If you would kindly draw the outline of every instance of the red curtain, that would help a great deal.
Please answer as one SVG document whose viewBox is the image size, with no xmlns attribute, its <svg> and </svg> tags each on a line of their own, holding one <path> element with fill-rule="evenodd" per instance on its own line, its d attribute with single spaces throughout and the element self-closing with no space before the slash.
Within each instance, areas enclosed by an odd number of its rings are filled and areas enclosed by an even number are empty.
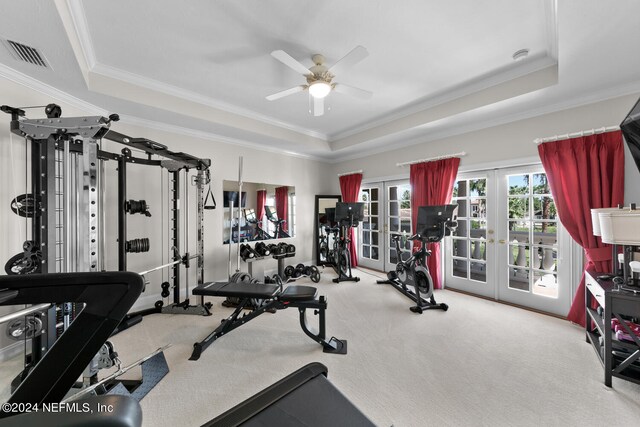
<svg viewBox="0 0 640 427">
<path fill-rule="evenodd" d="M 257 191 L 256 216 L 258 221 L 261 222 L 265 214 L 266 196 L 266 190 L 259 190 Z"/>
<path fill-rule="evenodd" d="M 282 230 L 286 232 L 288 228 L 287 224 L 288 216 L 288 187 L 286 186 L 275 188 L 275 197 L 276 211 L 278 219 L 286 221 L 282 223 Z"/>
<path fill-rule="evenodd" d="M 450 203 L 460 161 L 460 158 L 449 158 L 436 161 L 412 164 L 410 169 L 411 201 L 413 232 L 416 233 L 418 208 L 422 206 L 436 206 Z M 426 262 L 433 280 L 435 289 L 442 289 L 442 281 L 440 243 L 430 243 L 427 248 L 433 252 Z M 414 241 L 414 250 L 418 248 L 420 242 Z"/>
<path fill-rule="evenodd" d="M 358 202 L 359 193 L 362 180 L 362 176 L 361 172 L 356 174 L 344 175 L 339 177 L 342 199 L 343 202 L 350 203 Z M 357 260 L 357 246 L 354 238 L 355 234 L 353 228 L 349 228 L 348 232 L 350 241 L 349 248 L 351 256 L 351 263 L 352 267 L 356 267 L 358 265 Z"/>
<path fill-rule="evenodd" d="M 574 240 L 584 248 L 587 261 L 586 269 L 594 269 L 598 272 L 608 272 L 611 267 L 611 246 L 602 243 L 599 237 L 593 236 L 590 209 L 612 207 L 622 204 L 624 199 L 624 149 L 621 131 L 607 133 L 587 136 L 540 144 L 538 149 L 556 206 L 559 219 Z M 568 320 L 585 326 L 585 318 L 584 273 L 568 314 Z"/>
</svg>

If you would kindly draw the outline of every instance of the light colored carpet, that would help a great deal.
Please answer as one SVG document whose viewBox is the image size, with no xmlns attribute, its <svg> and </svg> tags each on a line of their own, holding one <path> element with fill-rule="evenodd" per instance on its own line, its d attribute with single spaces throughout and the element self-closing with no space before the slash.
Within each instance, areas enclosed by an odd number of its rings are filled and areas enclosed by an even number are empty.
<svg viewBox="0 0 640 427">
<path fill-rule="evenodd" d="M 581 329 L 562 320 L 454 292 L 437 291 L 436 300 L 449 304 L 449 311 L 429 311 L 419 316 L 409 311 L 411 301 L 389 286 L 375 284 L 375 277 L 364 271 L 358 272 L 361 282 L 331 283 L 332 271 L 325 269 L 318 287 L 321 294 L 328 295 L 327 333 L 348 341 L 348 355 L 325 354 L 299 327 L 297 310 L 289 309 L 273 314 L 266 313 L 220 339 L 205 351 L 199 361 L 189 361 L 192 345 L 206 336 L 231 310 L 220 306 L 221 299 L 212 299 L 215 314 L 210 317 L 167 315 L 149 315 L 142 323 L 112 339 L 123 361 L 129 363 L 165 344 L 172 343 L 166 354 L 171 371 L 142 402 L 145 426 L 195 426 L 203 423 L 309 362 L 318 361 L 328 366 L 330 380 L 378 426 L 414 426 L 436 425 L 467 426 L 518 426 L 640 425 L 640 386 L 616 379 L 611 390 L 604 386 L 602 368 Z"/>
</svg>

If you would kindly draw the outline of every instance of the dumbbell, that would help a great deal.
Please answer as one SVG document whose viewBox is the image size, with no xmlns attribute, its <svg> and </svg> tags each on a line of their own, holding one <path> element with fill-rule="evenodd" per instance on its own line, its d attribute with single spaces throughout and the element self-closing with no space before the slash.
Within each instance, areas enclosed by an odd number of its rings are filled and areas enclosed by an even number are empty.
<svg viewBox="0 0 640 427">
<path fill-rule="evenodd" d="M 276 255 L 279 254 L 278 250 L 278 246 L 275 244 L 269 244 L 268 247 L 269 250 L 272 255 Z"/>
<path fill-rule="evenodd" d="M 296 248 L 293 244 L 289 244 L 288 243 L 286 252 L 290 254 L 292 254 L 296 252 Z"/>
<path fill-rule="evenodd" d="M 245 244 L 241 244 L 240 249 L 240 254 L 241 258 L 245 261 L 248 259 L 254 258 L 255 255 L 253 251 L 250 246 L 251 245 Z"/>
<path fill-rule="evenodd" d="M 288 247 L 289 246 L 287 243 L 281 242 L 278 246 L 278 253 L 282 255 L 287 253 Z"/>
<path fill-rule="evenodd" d="M 296 264 L 295 270 L 294 277 L 297 278 L 302 276 L 303 274 L 304 276 L 305 268 L 304 264 L 298 264 L 297 266 Z"/>
<path fill-rule="evenodd" d="M 284 270 L 284 274 L 286 278 L 288 278 L 293 277 L 295 273 L 295 269 L 292 265 L 288 265 Z"/>
<path fill-rule="evenodd" d="M 271 252 L 267 246 L 264 242 L 257 242 L 255 246 L 255 251 L 261 256 L 266 256 L 270 255 Z"/>
</svg>

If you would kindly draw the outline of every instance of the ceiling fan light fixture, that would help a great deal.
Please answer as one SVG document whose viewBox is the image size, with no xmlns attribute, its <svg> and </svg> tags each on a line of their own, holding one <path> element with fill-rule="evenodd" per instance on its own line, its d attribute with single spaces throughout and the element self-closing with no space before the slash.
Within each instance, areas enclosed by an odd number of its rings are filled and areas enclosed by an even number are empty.
<svg viewBox="0 0 640 427">
<path fill-rule="evenodd" d="M 317 81 L 309 85 L 309 94 L 315 98 L 323 98 L 327 96 L 331 90 L 331 86 L 329 83 L 322 81 Z"/>
</svg>

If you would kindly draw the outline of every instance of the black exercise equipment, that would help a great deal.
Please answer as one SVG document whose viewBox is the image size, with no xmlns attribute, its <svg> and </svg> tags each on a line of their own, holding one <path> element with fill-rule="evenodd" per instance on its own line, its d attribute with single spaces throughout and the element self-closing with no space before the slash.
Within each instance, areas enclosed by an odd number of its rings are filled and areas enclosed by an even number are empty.
<svg viewBox="0 0 640 427">
<path fill-rule="evenodd" d="M 318 283 L 320 281 L 321 275 L 318 267 L 314 265 L 308 266 L 300 263 L 295 266 L 291 265 L 284 268 L 284 280 L 288 282 L 289 281 L 293 281 L 299 278 L 304 277 L 309 277 L 314 283 Z"/>
<path fill-rule="evenodd" d="M 339 277 L 333 279 L 334 284 L 344 281 L 353 281 L 358 282 L 360 278 L 352 275 L 351 264 L 351 256 L 349 248 L 350 241 L 348 232 L 350 228 L 357 227 L 360 221 L 364 220 L 364 203 L 355 203 L 337 202 L 335 208 L 328 208 L 325 210 L 328 223 L 337 223 L 338 227 L 329 227 L 326 231 L 334 234 L 333 247 L 327 258 Z"/>
<path fill-rule="evenodd" d="M 416 303 L 417 305 L 409 308 L 412 312 L 421 314 L 426 309 L 437 309 L 448 310 L 448 305 L 444 303 L 437 303 L 433 295 L 433 281 L 428 269 L 426 257 L 430 256 L 432 252 L 427 249 L 427 244 L 441 241 L 446 235 L 450 235 L 457 226 L 457 204 L 437 206 L 422 206 L 418 208 L 418 214 L 417 233 L 407 239 L 411 241 L 418 241 L 422 243 L 420 249 L 412 254 L 409 259 L 403 261 L 401 256 L 402 252 L 398 235 L 393 237 L 396 247 L 398 261 L 395 270 L 387 273 L 388 280 L 378 280 L 377 284 L 389 284 Z"/>
<path fill-rule="evenodd" d="M 23 194 L 19 195 L 11 201 L 11 210 L 16 214 L 22 217 L 31 218 L 41 213 L 39 202 L 34 198 L 32 194 Z"/>
<path fill-rule="evenodd" d="M 23 253 L 16 254 L 16 255 L 9 259 L 5 265 L 5 272 L 9 275 L 17 275 L 39 273 L 41 272 L 42 262 L 43 259 L 41 250 L 34 240 L 28 240 L 23 243 Z"/>
<path fill-rule="evenodd" d="M 125 248 L 126 252 L 131 253 L 135 253 L 148 252 L 150 249 L 150 245 L 149 238 L 139 238 L 137 239 L 133 239 L 126 242 Z"/>
<path fill-rule="evenodd" d="M 149 207 L 145 200 L 128 200 L 125 204 L 125 211 L 130 214 L 135 214 L 139 213 L 143 214 L 148 217 L 152 216 L 149 211 Z"/>
<path fill-rule="evenodd" d="M 60 273 L 38 274 L 0 277 L 0 305 L 36 304 L 49 303 L 85 303 L 84 308 L 66 330 L 30 370 L 9 399 L 7 403 L 47 403 L 60 402 L 78 379 L 140 295 L 144 282 L 138 274 L 127 272 L 94 272 L 92 273 Z M 13 414 L 0 411 L 0 419 Z"/>
<path fill-rule="evenodd" d="M 308 364 L 206 423 L 201 427 L 233 427 L 238 426 L 251 427 L 268 426 L 291 427 L 305 426 L 328 427 L 344 426 L 357 427 L 374 427 L 373 423 L 327 379 L 328 371 L 327 367 L 322 364 L 316 362 Z"/>
<path fill-rule="evenodd" d="M 200 285 L 193 290 L 193 295 L 238 298 L 240 302 L 234 312 L 229 316 L 211 333 L 203 340 L 195 344 L 190 360 L 198 360 L 203 351 L 221 337 L 267 311 L 280 310 L 290 307 L 298 307 L 300 325 L 305 334 L 321 345 L 325 353 L 347 354 L 347 342 L 333 337 L 326 341 L 325 314 L 327 303 L 325 296 L 317 297 L 317 288 L 305 286 L 289 286 L 283 290 L 282 285 L 259 283 L 213 282 Z M 319 329 L 318 333 L 311 332 L 307 324 L 306 309 L 312 309 L 315 315 L 319 315 Z M 251 300 L 259 300 L 264 301 L 248 313 L 240 316 L 244 307 L 250 305 Z"/>
<path fill-rule="evenodd" d="M 254 209 L 243 209 L 243 213 L 246 223 L 250 225 L 253 229 L 250 240 L 254 241 L 257 240 L 265 240 L 275 238 L 267 233 L 262 227 L 262 219 L 257 217 Z"/>
<path fill-rule="evenodd" d="M 286 223 L 286 219 L 279 219 L 276 213 L 272 210 L 270 206 L 265 206 L 265 212 L 268 220 L 274 224 L 275 228 L 275 232 L 273 238 L 287 238 L 291 237 L 284 229 L 284 223 Z"/>
</svg>

